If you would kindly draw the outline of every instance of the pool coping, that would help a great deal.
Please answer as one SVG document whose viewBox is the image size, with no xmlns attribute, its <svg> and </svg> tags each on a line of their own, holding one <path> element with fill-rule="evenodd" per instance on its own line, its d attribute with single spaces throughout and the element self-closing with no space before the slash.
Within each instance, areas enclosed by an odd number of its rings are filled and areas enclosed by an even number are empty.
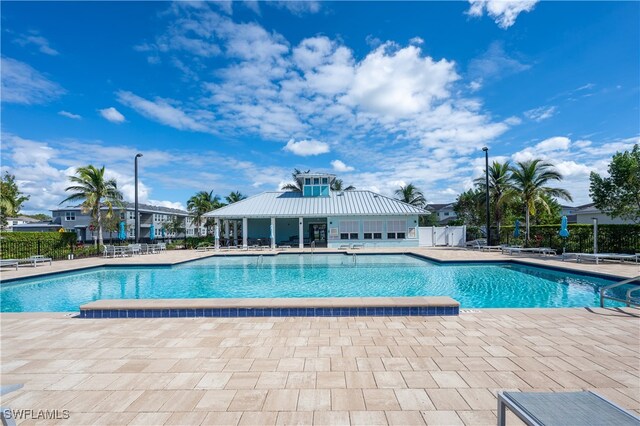
<svg viewBox="0 0 640 426">
<path fill-rule="evenodd" d="M 398 255 L 403 255 L 415 257 L 435 263 L 445 265 L 468 264 L 517 264 L 536 268 L 547 269 L 574 274 L 606 279 L 616 281 L 627 279 L 628 277 L 603 272 L 576 270 L 572 268 L 553 265 L 543 265 L 533 262 L 528 262 L 524 259 L 503 259 L 499 260 L 489 259 L 457 260 L 444 260 L 411 251 L 395 252 L 364 252 L 324 251 L 317 254 L 341 254 L 347 256 L 355 254 L 361 256 Z M 0 279 L 0 287 L 6 284 L 12 284 L 26 280 L 40 278 L 101 268 L 159 268 L 172 267 L 215 257 L 255 257 L 264 256 L 273 257 L 281 255 L 289 255 L 312 254 L 307 252 L 288 251 L 284 252 L 250 253 L 236 252 L 213 253 L 209 256 L 164 263 L 143 263 L 101 264 L 89 266 L 83 266 L 76 268 L 59 271 L 45 272 L 24 277 L 18 277 L 6 279 Z"/>
<path fill-rule="evenodd" d="M 170 317 L 283 317 L 374 316 L 444 316 L 459 315 L 460 303 L 447 296 L 418 296 L 416 297 L 366 297 L 302 298 L 224 298 L 138 299 L 104 299 L 91 302 L 80 306 L 79 318 L 147 318 Z"/>
</svg>

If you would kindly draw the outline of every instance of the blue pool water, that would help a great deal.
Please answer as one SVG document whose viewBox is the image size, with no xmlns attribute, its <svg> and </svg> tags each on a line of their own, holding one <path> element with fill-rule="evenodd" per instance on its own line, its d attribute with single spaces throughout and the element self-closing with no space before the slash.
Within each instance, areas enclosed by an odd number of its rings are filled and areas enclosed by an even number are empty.
<svg viewBox="0 0 640 426">
<path fill-rule="evenodd" d="M 5 283 L 0 288 L 1 312 L 66 311 L 78 311 L 80 305 L 99 299 L 166 298 L 370 297 L 385 296 L 449 296 L 459 301 L 462 308 L 527 307 L 574 307 L 597 306 L 599 302 L 599 288 L 612 282 L 603 279 L 514 264 L 438 264 L 415 257 L 403 255 L 372 255 L 318 254 L 312 255 L 283 254 L 276 256 L 246 256 L 214 257 L 171 267 L 117 267 L 101 268 Z M 625 289 L 618 289 L 617 294 L 623 297 Z"/>
</svg>

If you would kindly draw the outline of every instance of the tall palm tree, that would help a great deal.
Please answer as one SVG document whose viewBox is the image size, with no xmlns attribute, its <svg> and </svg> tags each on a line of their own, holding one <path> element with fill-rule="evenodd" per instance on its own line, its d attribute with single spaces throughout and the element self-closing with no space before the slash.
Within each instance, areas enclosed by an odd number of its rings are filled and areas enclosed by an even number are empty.
<svg viewBox="0 0 640 426">
<path fill-rule="evenodd" d="M 199 191 L 187 201 L 187 209 L 194 217 L 194 222 L 197 226 L 198 236 L 201 236 L 200 229 L 203 223 L 203 218 L 204 214 L 221 207 L 220 197 L 214 194 L 213 190 L 209 192 L 205 191 Z M 209 226 L 208 222 L 204 222 L 206 226 Z"/>
<path fill-rule="evenodd" d="M 399 200 L 411 205 L 423 208 L 426 204 L 426 199 L 421 191 L 416 186 L 411 183 L 401 187 L 395 191 L 395 194 Z"/>
<path fill-rule="evenodd" d="M 495 162 L 489 167 L 489 186 L 490 202 L 494 209 L 494 218 L 497 226 L 498 234 L 500 236 L 500 228 L 504 212 L 505 205 L 515 197 L 516 193 L 513 189 L 510 181 L 511 177 L 511 165 L 509 161 L 503 163 Z M 475 180 L 475 184 L 482 193 L 486 193 L 486 182 L 485 177 L 480 177 Z M 483 204 L 486 204 L 486 199 L 482 197 Z"/>
<path fill-rule="evenodd" d="M 342 179 L 334 179 L 331 184 L 331 190 L 334 191 L 347 191 L 356 190 L 355 186 L 351 185 L 347 186 L 348 187 L 343 187 L 344 184 Z"/>
<path fill-rule="evenodd" d="M 286 184 L 282 186 L 282 190 L 290 192 L 302 192 L 303 184 L 303 179 L 298 177 L 299 174 L 305 174 L 310 172 L 310 170 L 302 171 L 294 167 L 294 171 L 292 173 L 293 182 Z"/>
<path fill-rule="evenodd" d="M 247 198 L 247 196 L 238 191 L 232 191 L 229 195 L 225 197 L 225 201 L 226 200 L 228 204 L 231 204 L 242 200 Z"/>
<path fill-rule="evenodd" d="M 70 176 L 69 179 L 73 184 L 64 190 L 68 192 L 72 192 L 70 196 L 63 200 L 60 204 L 71 201 L 82 201 L 81 208 L 84 213 L 90 213 L 96 222 L 98 227 L 98 241 L 99 245 L 103 245 L 103 226 L 102 207 L 108 207 L 105 216 L 108 219 L 113 216 L 113 207 L 122 205 L 123 196 L 117 187 L 117 183 L 115 179 L 105 179 L 104 175 L 105 171 L 105 166 L 99 169 L 92 165 L 87 166 L 77 168 L 74 176 Z"/>
<path fill-rule="evenodd" d="M 526 225 L 525 240 L 528 242 L 530 235 L 530 216 L 535 216 L 536 212 L 536 203 L 548 211 L 550 210 L 549 206 L 545 199 L 544 195 L 552 197 L 564 199 L 568 201 L 572 201 L 572 197 L 567 190 L 560 188 L 554 188 L 546 186 L 550 181 L 560 181 L 564 178 L 555 168 L 552 164 L 545 162 L 540 159 L 536 159 L 522 162 L 517 162 L 515 166 L 511 167 L 511 184 L 514 189 L 522 200 L 525 213 L 525 221 Z"/>
</svg>

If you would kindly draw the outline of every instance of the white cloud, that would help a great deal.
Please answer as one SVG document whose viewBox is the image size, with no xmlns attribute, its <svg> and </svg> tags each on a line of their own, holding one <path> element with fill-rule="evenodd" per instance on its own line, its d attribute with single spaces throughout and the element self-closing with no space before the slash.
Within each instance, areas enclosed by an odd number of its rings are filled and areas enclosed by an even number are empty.
<svg viewBox="0 0 640 426">
<path fill-rule="evenodd" d="M 152 200 L 150 199 L 146 202 L 152 205 L 157 206 L 176 209 L 185 210 L 187 210 L 186 209 L 183 203 L 179 202 L 175 202 L 159 200 Z"/>
<path fill-rule="evenodd" d="M 63 95 L 65 91 L 60 85 L 48 79 L 42 74 L 27 64 L 14 59 L 2 56 L 0 64 L 1 71 L 2 102 L 31 105 L 36 104 L 45 104 Z"/>
<path fill-rule="evenodd" d="M 571 142 L 569 138 L 565 137 L 553 137 L 545 140 L 537 144 L 534 148 L 536 152 L 547 152 L 552 151 L 565 150 L 569 149 Z"/>
<path fill-rule="evenodd" d="M 487 50 L 480 55 L 469 62 L 468 71 L 468 75 L 472 80 L 471 85 L 471 89 L 478 88 L 490 81 L 495 81 L 505 77 L 511 75 L 530 69 L 530 65 L 523 62 L 523 61 L 508 54 L 505 49 L 504 43 L 499 41 L 494 41 L 489 46 Z"/>
<path fill-rule="evenodd" d="M 38 49 L 41 53 L 53 56 L 59 55 L 58 51 L 50 47 L 48 40 L 35 32 L 30 34 L 22 34 L 17 37 L 14 41 L 14 43 L 24 46 L 32 44 L 38 47 Z"/>
<path fill-rule="evenodd" d="M 501 29 L 506 29 L 514 25 L 518 15 L 523 12 L 529 12 L 534 9 L 539 0 L 469 0 L 470 7 L 467 13 L 471 16 L 481 17 L 486 12 L 498 25 Z"/>
<path fill-rule="evenodd" d="M 540 122 L 547 119 L 552 117 L 555 113 L 557 108 L 556 106 L 544 106 L 536 108 L 524 112 L 525 116 L 533 121 Z"/>
<path fill-rule="evenodd" d="M 58 116 L 59 115 L 73 119 L 78 120 L 82 119 L 82 117 L 80 115 L 72 113 L 67 111 L 62 110 L 58 112 Z"/>
<path fill-rule="evenodd" d="M 118 101 L 127 106 L 135 110 L 144 116 L 158 122 L 180 130 L 185 130 L 205 132 L 210 130 L 207 126 L 197 121 L 199 112 L 201 119 L 210 119 L 211 115 L 205 111 L 196 111 L 190 116 L 180 109 L 169 104 L 167 100 L 157 98 L 153 101 L 147 100 L 127 91 L 119 91 L 117 94 Z"/>
<path fill-rule="evenodd" d="M 330 152 L 330 148 L 327 143 L 315 140 L 301 140 L 297 142 L 293 139 L 290 139 L 284 148 L 284 150 L 288 151 L 296 155 L 301 156 L 313 156 L 322 154 Z"/>
<path fill-rule="evenodd" d="M 449 84 L 459 79 L 454 68 L 454 63 L 446 60 L 435 61 L 430 57 L 422 57 L 420 47 L 410 46 L 397 50 L 391 43 L 386 43 L 367 55 L 361 63 L 356 67 L 353 82 L 351 86 L 343 100 L 346 104 L 355 106 L 363 111 L 386 114 L 390 114 L 396 117 L 401 117 L 417 113 L 429 108 L 435 101 L 449 97 Z"/>
<path fill-rule="evenodd" d="M 317 13 L 321 10 L 321 5 L 319 1 L 309 0 L 302 0 L 298 1 L 294 0 L 283 0 L 279 1 L 270 1 L 265 3 L 279 8 L 285 9 L 295 15 L 300 15 Z"/>
<path fill-rule="evenodd" d="M 100 109 L 99 112 L 102 117 L 111 122 L 116 123 L 121 123 L 125 121 L 125 117 L 115 108 L 114 107 L 110 107 L 108 108 Z"/>
<path fill-rule="evenodd" d="M 347 166 L 343 161 L 339 160 L 335 160 L 331 161 L 332 168 L 337 172 L 350 172 L 355 170 L 355 168 L 351 166 Z"/>
</svg>

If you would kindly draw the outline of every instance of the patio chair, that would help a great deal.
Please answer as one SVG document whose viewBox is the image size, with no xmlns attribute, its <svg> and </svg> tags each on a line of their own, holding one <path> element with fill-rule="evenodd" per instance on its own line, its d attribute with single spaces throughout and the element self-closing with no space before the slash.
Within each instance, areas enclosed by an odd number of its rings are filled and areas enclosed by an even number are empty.
<svg viewBox="0 0 640 426">
<path fill-rule="evenodd" d="M 600 260 L 616 260 L 620 262 L 629 261 L 638 262 L 638 256 L 630 254 L 606 253 L 599 253 L 595 254 L 585 253 L 581 253 L 577 260 L 579 262 L 583 260 L 595 260 L 595 263 L 598 264 Z"/>
<path fill-rule="evenodd" d="M 22 260 L 26 263 L 31 263 L 36 268 L 38 263 L 44 263 L 48 262 L 50 266 L 52 263 L 52 258 L 48 258 L 42 255 L 33 255 L 28 258 Z"/>
<path fill-rule="evenodd" d="M 487 240 L 485 239 L 477 239 L 475 240 L 467 241 L 465 245 L 465 247 L 470 247 L 473 249 L 479 249 L 483 246 L 487 246 Z"/>
<path fill-rule="evenodd" d="M 640 418 L 606 399 L 590 391 L 580 392 L 498 392 L 498 426 L 506 426 L 506 408 L 508 408 L 527 425 L 534 426 L 594 425 L 603 426 L 640 426 Z"/>
<path fill-rule="evenodd" d="M 362 243 L 355 243 L 351 245 L 351 249 L 362 249 L 364 248 L 364 244 Z"/>
<path fill-rule="evenodd" d="M 104 245 L 103 248 L 103 257 L 109 257 L 109 254 L 110 256 L 115 258 L 116 252 L 115 246 L 109 245 Z"/>
<path fill-rule="evenodd" d="M 18 270 L 19 262 L 15 260 L 11 259 L 7 259 L 5 260 L 0 260 L 0 267 L 15 267 L 16 270 Z"/>
<path fill-rule="evenodd" d="M 347 244 L 341 244 L 338 248 L 338 250 L 345 250 L 349 249 L 349 245 Z"/>
</svg>

